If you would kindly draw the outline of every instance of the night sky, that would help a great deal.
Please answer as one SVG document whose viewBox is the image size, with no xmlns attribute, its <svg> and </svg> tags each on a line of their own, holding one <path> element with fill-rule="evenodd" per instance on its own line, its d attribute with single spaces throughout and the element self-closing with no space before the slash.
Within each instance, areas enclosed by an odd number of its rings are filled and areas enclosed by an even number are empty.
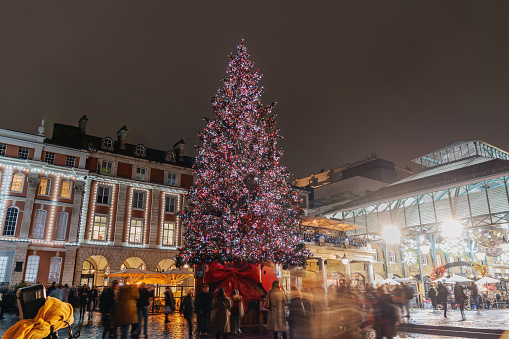
<svg viewBox="0 0 509 339">
<path fill-rule="evenodd" d="M 212 117 L 211 99 L 219 87 L 229 60 L 227 56 L 243 38 L 253 60 L 264 75 L 265 103 L 277 101 L 278 124 L 285 139 L 280 144 L 285 151 L 284 162 L 295 175 L 303 176 L 364 158 L 374 153 L 403 167 L 413 158 L 459 140 L 480 139 L 509 151 L 509 1 L 360 1 L 277 1 L 139 1 L 66 1 L 0 1 L 0 128 L 35 133 L 42 117 L 46 119 L 48 137 L 53 123 L 76 124 L 83 113 L 89 117 L 88 132 L 94 135 L 115 137 L 116 132 L 124 123 L 129 128 L 128 143 L 143 143 L 149 147 L 168 149 L 178 140 L 184 138 L 188 152 L 198 141 L 196 134 L 204 127 L 203 116 Z"/>
</svg>

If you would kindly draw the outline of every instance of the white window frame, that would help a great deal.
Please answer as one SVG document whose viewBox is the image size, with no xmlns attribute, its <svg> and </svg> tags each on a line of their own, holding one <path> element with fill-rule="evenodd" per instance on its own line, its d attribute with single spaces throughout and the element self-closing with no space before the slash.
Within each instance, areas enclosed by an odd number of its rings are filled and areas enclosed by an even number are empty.
<svg viewBox="0 0 509 339">
<path fill-rule="evenodd" d="M 178 178 L 177 173 L 172 172 L 168 172 L 167 175 L 167 179 L 166 181 L 167 185 L 173 186 L 177 186 L 178 180 Z"/>
<path fill-rule="evenodd" d="M 3 231 L 2 234 L 3 236 L 12 237 L 15 235 L 16 228 L 19 215 L 19 208 L 14 206 L 11 206 L 7 208 Z M 15 210 L 16 211 L 15 216 L 13 219 L 13 215 L 9 216 L 9 211 L 13 211 Z M 10 228 L 7 233 L 6 227 Z"/>
<path fill-rule="evenodd" d="M 163 224 L 163 230 L 162 237 L 161 241 L 163 246 L 175 246 L 176 242 L 176 222 L 166 221 Z"/>
<path fill-rule="evenodd" d="M 46 177 L 42 177 L 41 180 L 39 184 L 39 190 L 38 194 L 44 196 L 49 196 L 51 191 L 51 178 Z M 42 185 L 42 181 L 45 180 L 47 181 L 46 190 L 45 194 L 44 192 L 43 194 L 41 191 L 44 186 Z"/>
<path fill-rule="evenodd" d="M 422 264 L 424 265 L 428 265 L 428 255 L 421 253 Z"/>
<path fill-rule="evenodd" d="M 7 145 L 3 144 L 0 144 L 0 156 L 4 156 L 6 155 Z"/>
<path fill-rule="evenodd" d="M 27 262 L 25 276 L 25 280 L 26 282 L 35 283 L 37 282 L 38 270 L 39 269 L 40 257 L 37 255 L 32 255 L 28 257 Z"/>
<path fill-rule="evenodd" d="M 32 238 L 37 239 L 44 239 L 46 222 L 47 216 L 47 211 L 41 208 L 42 209 L 37 209 L 35 213 L 34 223 L 32 233 Z"/>
<path fill-rule="evenodd" d="M 21 147 L 19 147 L 18 154 L 18 159 L 25 160 L 27 160 L 29 158 L 29 154 L 30 150 L 29 148 Z"/>
<path fill-rule="evenodd" d="M 51 283 L 56 282 L 58 285 L 60 282 L 61 275 L 62 261 L 62 257 L 52 257 L 50 263 L 49 274 L 48 279 L 48 283 Z"/>
<path fill-rule="evenodd" d="M 97 189 L 96 204 L 110 206 L 111 204 L 111 194 L 112 188 L 111 186 L 103 185 L 99 185 Z M 104 194 L 104 190 L 108 190 L 108 191 L 107 195 Z M 106 198 L 106 202 L 104 202 L 105 197 Z M 101 196 L 101 190 L 103 194 Z"/>
<path fill-rule="evenodd" d="M 378 250 L 375 249 L 375 252 L 373 254 L 373 260 L 376 262 L 378 262 Z"/>
<path fill-rule="evenodd" d="M 64 166 L 69 167 L 75 167 L 76 163 L 76 157 L 74 156 L 70 156 L 68 155 L 66 159 L 66 165 Z"/>
<path fill-rule="evenodd" d="M 164 209 L 165 213 L 169 213 L 173 214 L 177 212 L 177 196 L 167 195 L 165 197 L 164 205 Z M 173 201 L 173 210 L 172 212 L 170 207 L 172 206 L 171 201 Z"/>
<path fill-rule="evenodd" d="M 52 164 L 52 166 L 55 162 L 55 153 L 50 152 L 46 152 L 44 162 L 48 163 L 46 164 Z"/>
<path fill-rule="evenodd" d="M 71 181 L 65 180 L 63 181 L 62 182 L 60 196 L 60 198 L 67 199 L 71 199 L 72 197 L 72 191 L 73 185 Z M 69 183 L 69 196 L 64 196 L 64 185 L 65 183 Z"/>
<path fill-rule="evenodd" d="M 128 242 L 134 244 L 143 244 L 144 242 L 145 220 L 142 218 L 131 218 L 129 226 Z M 136 241 L 137 238 L 139 238 L 139 241 Z"/>
<path fill-rule="evenodd" d="M 131 205 L 132 207 L 132 209 L 141 210 L 145 210 L 146 202 L 146 194 L 147 192 L 139 190 L 134 190 L 133 192 Z M 140 193 L 142 197 L 141 204 L 142 207 L 139 207 L 139 205 L 140 199 L 136 199 L 136 197 L 139 197 Z"/>
<path fill-rule="evenodd" d="M 109 219 L 109 215 L 103 214 L 95 214 L 92 221 L 93 222 L 92 227 L 90 238 L 95 241 L 107 241 L 108 237 Z M 103 230 L 104 232 L 104 239 L 100 239 L 100 237 Z M 97 237 L 93 236 L 97 233 Z M 101 229 L 104 228 L 104 230 Z"/>
<path fill-rule="evenodd" d="M 57 216 L 56 227 L 54 236 L 54 240 L 65 241 L 67 229 L 68 221 L 68 217 L 69 213 L 65 212 L 59 212 Z"/>
<path fill-rule="evenodd" d="M 7 256 L 0 256 L 0 282 L 7 282 L 6 278 L 7 274 L 7 267 L 9 259 L 9 257 Z"/>
<path fill-rule="evenodd" d="M 147 180 L 147 168 L 143 167 L 137 167 L 136 169 L 135 176 L 136 180 L 140 180 L 145 181 Z"/>
<path fill-rule="evenodd" d="M 13 175 L 10 187 L 10 191 L 13 192 L 22 193 L 24 188 L 25 176 L 25 175 L 20 172 L 18 172 Z M 21 186 L 20 190 L 13 190 L 13 186 L 15 182 L 15 178 L 19 178 L 21 175 Z"/>
<path fill-rule="evenodd" d="M 114 174 L 113 171 L 113 163 L 112 161 L 103 160 L 100 164 L 99 173 L 102 174 L 110 175 Z"/>
<path fill-rule="evenodd" d="M 391 250 L 389 250 L 388 253 L 389 259 L 389 263 L 396 263 L 396 255 L 395 251 Z"/>
<path fill-rule="evenodd" d="M 110 137 L 105 137 L 102 142 L 102 148 L 108 150 L 113 150 L 113 139 Z"/>
<path fill-rule="evenodd" d="M 442 256 L 439 254 L 438 253 L 435 257 L 436 263 L 437 266 L 441 266 L 442 264 Z"/>
<path fill-rule="evenodd" d="M 138 144 L 136 147 L 135 151 L 135 155 L 137 156 L 144 157 L 146 156 L 146 147 L 142 144 Z"/>
</svg>

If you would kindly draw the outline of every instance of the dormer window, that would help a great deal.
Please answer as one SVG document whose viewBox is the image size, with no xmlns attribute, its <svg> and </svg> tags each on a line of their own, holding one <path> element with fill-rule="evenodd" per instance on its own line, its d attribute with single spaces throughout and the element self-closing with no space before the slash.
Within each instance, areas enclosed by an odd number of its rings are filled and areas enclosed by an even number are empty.
<svg viewBox="0 0 509 339">
<path fill-rule="evenodd" d="M 145 157 L 146 153 L 146 149 L 144 145 L 140 144 L 136 146 L 135 154 L 136 156 Z"/>
<path fill-rule="evenodd" d="M 167 152 L 165 156 L 165 161 L 171 162 L 175 162 L 176 156 L 175 152 L 172 150 L 171 150 Z"/>
<path fill-rule="evenodd" d="M 111 137 L 107 137 L 103 139 L 102 142 L 101 148 L 105 150 L 113 151 L 113 139 Z"/>
</svg>

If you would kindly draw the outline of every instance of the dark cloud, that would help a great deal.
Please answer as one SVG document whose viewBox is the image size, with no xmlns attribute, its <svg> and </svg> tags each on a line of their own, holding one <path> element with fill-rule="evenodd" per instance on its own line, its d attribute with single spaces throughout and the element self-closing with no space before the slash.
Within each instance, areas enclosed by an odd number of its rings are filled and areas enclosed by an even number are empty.
<svg viewBox="0 0 509 339">
<path fill-rule="evenodd" d="M 113 135 L 124 123 L 129 127 L 129 140 L 165 149 L 183 137 L 189 146 L 198 142 L 196 135 L 203 126 L 201 117 L 211 115 L 210 99 L 220 85 L 228 60 L 227 55 L 243 37 L 254 60 L 264 75 L 262 82 L 266 89 L 264 102 L 278 101 L 278 122 L 284 136 L 285 162 L 292 172 L 301 175 L 361 159 L 373 152 L 400 165 L 424 153 L 461 139 L 481 139 L 509 150 L 509 141 L 506 135 L 509 101 L 509 46 L 507 42 L 509 5 L 507 1 L 251 1 L 216 1 L 63 1 L 0 2 L 0 109 L 3 128 L 34 132 L 43 116 L 47 121 L 74 124 L 83 113 L 89 116 L 89 132 L 99 135 Z"/>
</svg>

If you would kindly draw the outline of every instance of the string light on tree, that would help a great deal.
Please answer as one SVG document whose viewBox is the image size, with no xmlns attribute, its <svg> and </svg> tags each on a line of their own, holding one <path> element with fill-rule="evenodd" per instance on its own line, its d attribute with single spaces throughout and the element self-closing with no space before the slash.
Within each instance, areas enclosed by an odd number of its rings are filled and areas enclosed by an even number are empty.
<svg viewBox="0 0 509 339">
<path fill-rule="evenodd" d="M 194 168 L 196 180 L 188 195 L 188 204 L 181 215 L 185 230 L 184 238 L 186 242 L 178 258 L 180 263 L 199 264 L 209 262 L 226 262 L 261 263 L 270 261 L 287 266 L 305 265 L 307 255 L 298 232 L 301 210 L 297 193 L 292 191 L 288 183 L 288 174 L 280 162 L 283 153 L 277 146 L 277 142 L 281 137 L 275 123 L 276 114 L 272 113 L 275 103 L 265 106 L 261 102 L 262 88 L 257 85 L 262 76 L 249 58 L 244 42 L 237 47 L 236 53 L 230 55 L 230 60 L 227 70 L 228 78 L 224 79 L 222 87 L 212 101 L 215 117 L 211 120 L 205 118 L 206 126 L 199 136 L 203 143 L 199 149 Z"/>
</svg>

